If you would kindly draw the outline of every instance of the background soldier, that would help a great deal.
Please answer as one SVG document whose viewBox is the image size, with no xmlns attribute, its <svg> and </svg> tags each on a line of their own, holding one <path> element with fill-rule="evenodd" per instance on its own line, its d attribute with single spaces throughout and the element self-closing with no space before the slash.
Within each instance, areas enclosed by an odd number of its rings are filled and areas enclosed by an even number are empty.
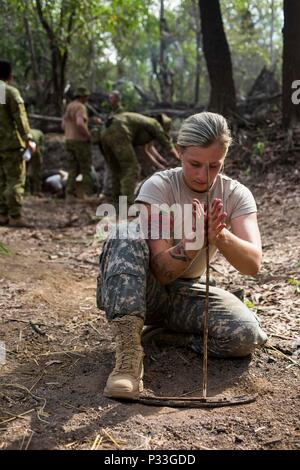
<svg viewBox="0 0 300 470">
<path fill-rule="evenodd" d="M 83 177 L 82 184 L 84 194 L 89 196 L 92 192 L 92 185 L 93 187 L 91 172 L 92 161 L 91 144 L 91 136 L 88 127 L 88 119 L 87 110 L 85 104 L 87 101 L 90 93 L 84 86 L 77 89 L 73 102 L 69 103 L 64 114 L 62 126 L 65 132 L 66 143 L 66 147 L 68 158 L 69 175 L 67 183 L 67 195 L 76 195 L 76 177 L 81 173 Z"/>
<path fill-rule="evenodd" d="M 148 143 L 157 140 L 166 151 L 169 152 L 170 156 L 179 159 L 178 155 L 165 128 L 156 119 L 136 113 L 125 112 L 114 116 L 109 127 L 105 128 L 101 136 L 101 143 L 105 159 L 112 173 L 113 195 L 113 201 L 118 202 L 119 195 L 127 195 L 129 204 L 133 203 L 135 186 L 139 171 L 139 166 L 134 147 L 139 145 L 143 146 Z"/>
<path fill-rule="evenodd" d="M 110 111 L 105 121 L 105 127 L 109 127 L 112 122 L 113 116 L 120 113 L 125 112 L 125 110 L 121 103 L 121 93 L 117 90 L 112 90 L 107 96 L 107 100 L 110 106 Z M 113 177 L 111 173 L 111 168 L 107 165 L 105 165 L 105 168 L 102 183 L 102 191 L 98 197 L 100 203 L 105 200 L 109 201 L 112 197 L 112 181 Z M 103 154 L 103 150 L 100 142 L 99 146 L 101 154 Z"/>
<path fill-rule="evenodd" d="M 108 95 L 108 101 L 111 108 L 111 110 L 108 116 L 108 119 L 112 117 L 116 114 L 118 114 L 124 112 L 125 110 L 121 103 L 121 95 L 119 91 L 117 90 L 112 90 Z"/>
<path fill-rule="evenodd" d="M 11 63 L 5 60 L 0 60 L 0 79 L 5 89 L 5 103 L 0 103 L 0 225 L 7 225 L 18 227 L 26 226 L 21 216 L 22 202 L 24 192 L 25 178 L 25 163 L 23 160 L 23 153 L 26 148 L 33 150 L 33 146 L 32 137 L 23 99 L 22 99 L 18 90 L 9 84 L 12 79 L 12 68 Z"/>
</svg>

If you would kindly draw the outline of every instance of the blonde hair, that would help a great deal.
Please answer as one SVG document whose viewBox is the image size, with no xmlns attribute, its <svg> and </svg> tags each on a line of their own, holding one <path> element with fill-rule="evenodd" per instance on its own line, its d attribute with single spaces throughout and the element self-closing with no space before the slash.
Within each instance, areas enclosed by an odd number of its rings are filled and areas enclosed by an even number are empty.
<svg viewBox="0 0 300 470">
<path fill-rule="evenodd" d="M 227 149 L 230 145 L 232 141 L 231 134 L 227 121 L 222 115 L 210 112 L 200 112 L 202 113 L 195 114 L 186 119 L 182 124 L 178 134 L 177 144 L 182 147 L 196 146 L 207 147 L 216 142 L 218 142 Z"/>
</svg>

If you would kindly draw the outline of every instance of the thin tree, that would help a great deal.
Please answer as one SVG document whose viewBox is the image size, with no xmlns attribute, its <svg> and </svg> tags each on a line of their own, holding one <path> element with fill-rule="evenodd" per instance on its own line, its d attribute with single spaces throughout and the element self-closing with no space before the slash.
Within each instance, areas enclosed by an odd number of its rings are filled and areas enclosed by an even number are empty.
<svg viewBox="0 0 300 470">
<path fill-rule="evenodd" d="M 160 43 L 159 66 L 158 79 L 160 84 L 161 96 L 162 101 L 168 103 L 172 104 L 173 92 L 173 74 L 168 65 L 167 57 L 167 53 L 168 39 L 169 33 L 165 16 L 164 0 L 160 0 Z"/>
<path fill-rule="evenodd" d="M 65 2 L 62 1 L 60 15 L 60 24 L 59 33 L 66 38 L 62 42 L 61 38 L 51 25 L 45 16 L 41 0 L 36 0 L 36 6 L 39 19 L 47 35 L 51 53 L 52 79 L 54 94 L 54 102 L 57 113 L 61 113 L 62 109 L 63 91 L 64 93 L 66 68 L 74 23 L 74 19 L 76 15 L 76 10 L 74 7 L 68 11 Z M 66 23 L 65 31 L 63 31 L 64 25 Z"/>
<path fill-rule="evenodd" d="M 203 43 L 203 50 L 207 65 L 211 88 L 210 93 L 209 108 L 211 111 L 218 112 L 226 116 L 232 114 L 236 108 L 236 97 L 231 58 L 229 47 L 226 37 L 223 24 L 219 0 L 199 0 L 199 6 L 201 18 L 201 24 Z"/>
<path fill-rule="evenodd" d="M 39 72 L 34 43 L 32 35 L 31 25 L 30 24 L 28 12 L 28 3 L 26 3 L 23 18 L 25 31 L 30 55 L 32 72 L 33 78 L 35 84 L 36 92 L 36 98 L 38 107 L 43 102 L 43 98 L 42 85 L 40 80 L 40 76 Z"/>
<path fill-rule="evenodd" d="M 196 0 L 192 0 L 192 10 L 194 18 L 195 26 L 196 48 L 196 55 L 195 60 L 196 58 L 195 79 L 195 86 L 194 103 L 195 107 L 199 103 L 200 95 L 200 86 L 201 64 L 201 26 L 199 10 L 197 6 Z"/>
</svg>

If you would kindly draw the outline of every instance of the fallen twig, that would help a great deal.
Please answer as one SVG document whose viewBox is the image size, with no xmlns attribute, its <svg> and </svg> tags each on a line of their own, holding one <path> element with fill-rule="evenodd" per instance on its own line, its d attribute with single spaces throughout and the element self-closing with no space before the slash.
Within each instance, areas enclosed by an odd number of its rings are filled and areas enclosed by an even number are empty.
<svg viewBox="0 0 300 470">
<path fill-rule="evenodd" d="M 19 418 L 23 418 L 24 416 L 25 415 L 30 413 L 36 410 L 34 408 L 27 411 L 17 415 L 13 415 L 13 414 L 5 410 L 5 413 L 9 414 L 7 415 L 12 415 L 12 417 L 0 422 L 1 425 L 8 422 L 12 421 Z"/>
<path fill-rule="evenodd" d="M 101 338 L 103 338 L 103 334 L 102 336 L 98 329 L 93 326 L 91 322 L 88 322 L 88 324 L 94 331 L 98 333 Z"/>
<path fill-rule="evenodd" d="M 121 449 L 121 447 L 113 437 L 104 429 L 102 429 L 103 433 L 110 439 L 110 441 L 114 443 L 118 449 Z"/>
<path fill-rule="evenodd" d="M 31 433 L 28 440 L 26 445 L 25 450 L 28 450 L 29 445 L 30 445 L 34 432 L 34 431 L 31 430 Z"/>
<path fill-rule="evenodd" d="M 41 374 L 36 381 L 31 387 L 29 390 L 30 390 L 30 393 L 32 391 L 42 378 L 44 375 L 45 371 L 43 370 Z"/>
<path fill-rule="evenodd" d="M 103 437 L 102 435 L 101 437 L 99 433 L 96 437 L 90 450 L 97 450 L 99 445 L 102 443 Z"/>
<path fill-rule="evenodd" d="M 85 357 L 85 355 L 75 352 L 77 351 L 71 350 L 72 351 L 67 350 L 65 351 L 51 351 L 46 353 L 42 353 L 37 356 L 44 356 L 64 354 L 71 354 L 76 355 L 81 357 Z"/>
<path fill-rule="evenodd" d="M 28 320 L 24 320 L 11 318 L 12 319 L 8 319 L 4 320 L 4 323 L 15 322 L 28 324 Z M 39 326 L 46 326 L 45 324 L 41 323 L 39 323 Z"/>
<path fill-rule="evenodd" d="M 282 335 L 277 334 L 269 333 L 269 336 L 278 338 L 280 339 L 293 341 L 296 338 L 289 337 Z"/>
<path fill-rule="evenodd" d="M 21 390 L 26 392 L 33 398 L 38 401 L 42 401 L 43 402 L 42 406 L 38 409 L 36 410 L 37 412 L 37 416 L 39 420 L 44 422 L 48 424 L 48 422 L 42 419 L 40 415 L 44 414 L 44 409 L 46 405 L 47 402 L 46 399 L 33 394 L 28 388 L 22 385 L 16 384 L 12 384 L 2 383 L 1 382 L 0 387 L 14 388 L 21 389 Z M 3 422 L 0 423 L 1 424 L 3 424 Z"/>
<path fill-rule="evenodd" d="M 265 346 L 265 349 L 271 349 L 278 353 L 279 354 L 287 359 L 287 360 L 300 367 L 300 363 L 292 358 L 285 354 L 281 351 L 273 346 L 269 345 L 270 346 Z"/>
</svg>

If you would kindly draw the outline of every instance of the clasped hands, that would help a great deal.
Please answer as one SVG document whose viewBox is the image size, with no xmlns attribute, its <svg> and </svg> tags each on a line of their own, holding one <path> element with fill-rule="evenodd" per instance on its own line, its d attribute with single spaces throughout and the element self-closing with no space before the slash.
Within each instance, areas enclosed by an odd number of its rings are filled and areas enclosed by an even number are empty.
<svg viewBox="0 0 300 470">
<path fill-rule="evenodd" d="M 222 231 L 226 226 L 225 220 L 227 216 L 227 213 L 223 211 L 223 205 L 221 199 L 217 198 L 214 198 L 211 203 L 209 208 L 206 207 L 206 204 L 201 204 L 197 199 L 193 199 L 192 204 L 192 215 L 193 219 L 192 224 L 192 230 L 183 240 L 185 243 L 187 251 L 191 251 L 192 258 L 194 257 L 192 252 L 198 253 L 199 250 L 193 250 L 192 244 L 204 234 L 197 234 L 197 227 L 204 227 L 204 231 L 207 221 L 208 223 L 208 240 L 209 244 L 215 244 Z M 200 222 L 202 218 L 202 224 Z M 203 217 L 204 219 L 204 225 L 203 222 Z"/>
</svg>

